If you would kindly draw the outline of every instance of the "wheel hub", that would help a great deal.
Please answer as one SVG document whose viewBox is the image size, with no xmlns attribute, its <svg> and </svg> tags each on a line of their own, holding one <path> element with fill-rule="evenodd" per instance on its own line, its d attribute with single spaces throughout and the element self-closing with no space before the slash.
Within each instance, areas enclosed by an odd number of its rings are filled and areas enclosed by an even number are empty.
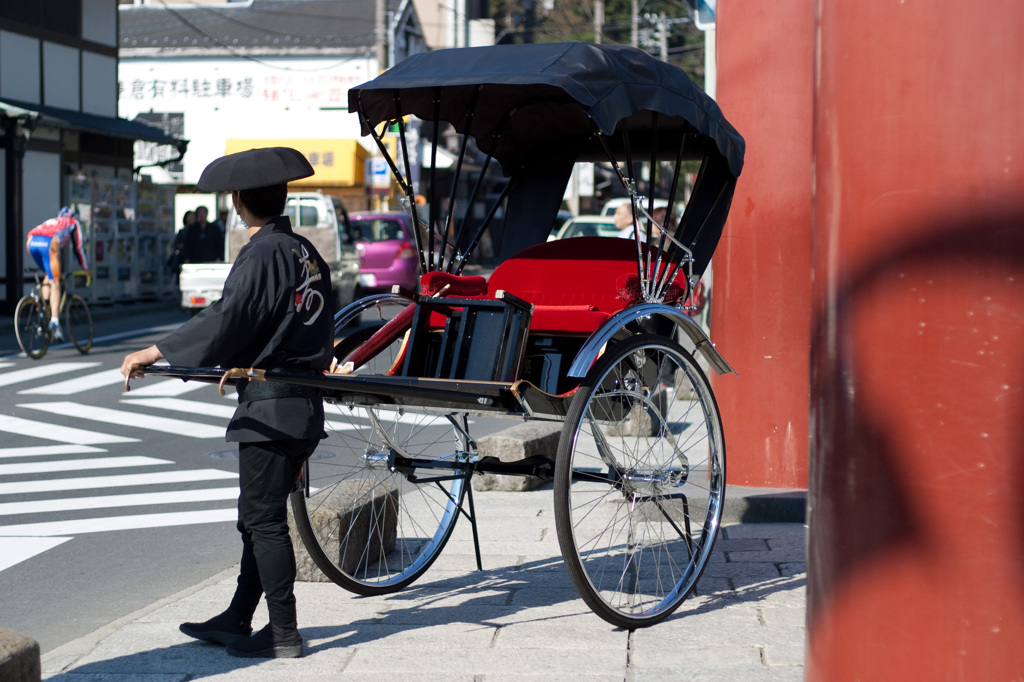
<svg viewBox="0 0 1024 682">
<path fill-rule="evenodd" d="M 638 498 L 648 498 L 660 495 L 664 489 L 676 488 L 681 487 L 686 483 L 688 476 L 688 467 L 679 467 L 648 473 L 643 473 L 634 471 L 625 473 L 622 478 L 623 484 L 623 491 L 627 497 Z"/>
</svg>

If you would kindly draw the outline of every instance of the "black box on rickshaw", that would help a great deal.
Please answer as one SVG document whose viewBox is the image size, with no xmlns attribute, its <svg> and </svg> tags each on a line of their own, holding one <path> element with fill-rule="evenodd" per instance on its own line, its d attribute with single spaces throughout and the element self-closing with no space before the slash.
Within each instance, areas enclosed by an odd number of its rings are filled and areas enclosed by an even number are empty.
<svg viewBox="0 0 1024 682">
<path fill-rule="evenodd" d="M 510 382 L 517 380 L 524 353 L 532 308 L 531 304 L 504 291 L 498 299 L 421 298 L 416 308 L 403 363 L 403 376 Z"/>
</svg>

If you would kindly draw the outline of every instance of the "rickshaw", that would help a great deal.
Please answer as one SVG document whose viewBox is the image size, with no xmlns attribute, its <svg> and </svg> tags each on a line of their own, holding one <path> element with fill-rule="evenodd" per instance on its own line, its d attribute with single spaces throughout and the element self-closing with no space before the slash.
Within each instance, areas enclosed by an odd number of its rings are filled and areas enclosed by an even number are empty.
<svg viewBox="0 0 1024 682">
<path fill-rule="evenodd" d="M 336 313 L 336 367 L 322 376 L 249 368 L 150 368 L 163 374 L 226 384 L 238 379 L 291 382 L 320 388 L 328 405 L 328 439 L 308 462 L 291 500 L 298 533 L 317 566 L 338 585 L 365 596 L 398 592 L 423 575 L 445 546 L 460 515 L 472 524 L 478 569 L 480 556 L 471 478 L 478 473 L 536 476 L 552 483 L 558 543 L 569 575 L 584 602 L 606 622 L 627 629 L 654 625 L 672 614 L 695 589 L 717 539 L 725 495 L 725 443 L 720 415 L 702 362 L 719 374 L 733 371 L 689 313 L 689 295 L 706 269 L 720 237 L 743 160 L 744 142 L 713 101 L 680 70 L 634 49 L 576 42 L 452 49 L 414 55 L 371 81 L 349 90 L 349 107 L 387 161 L 413 220 L 421 274 L 419 291 L 400 289 L 363 298 Z M 631 200 L 632 238 L 592 237 L 545 241 L 577 161 L 606 161 Z M 557 451 L 511 463 L 481 455 L 471 427 L 486 416 L 561 423 Z M 432 144 L 420 160 L 419 186 L 439 187 L 438 148 L 447 145 L 455 161 L 447 172 L 448 197 L 418 202 L 408 131 L 413 119 Z M 487 234 L 497 265 L 488 277 L 465 271 Z M 456 195 L 472 173 L 476 178 L 465 205 L 485 208 L 457 210 Z M 483 180 L 494 163 L 503 184 L 496 190 Z M 697 167 L 691 193 L 685 198 L 684 171 Z M 664 217 L 654 211 L 654 198 L 668 201 Z M 644 194 L 640 188 L 668 187 L 667 195 Z M 672 212 L 685 199 L 682 216 Z"/>
</svg>

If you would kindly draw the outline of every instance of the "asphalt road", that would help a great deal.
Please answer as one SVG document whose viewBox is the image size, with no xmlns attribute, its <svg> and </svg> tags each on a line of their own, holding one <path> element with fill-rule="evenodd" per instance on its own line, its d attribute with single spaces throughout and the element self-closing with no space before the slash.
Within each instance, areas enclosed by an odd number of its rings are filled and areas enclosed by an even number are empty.
<svg viewBox="0 0 1024 682">
<path fill-rule="evenodd" d="M 234 402 L 217 395 L 216 387 L 191 385 L 175 380 L 140 380 L 127 395 L 116 375 L 124 354 L 152 343 L 187 318 L 175 309 L 122 310 L 106 315 L 98 309 L 95 347 L 86 355 L 58 345 L 37 361 L 17 356 L 9 318 L 1 318 L 0 349 L 0 625 L 37 639 L 44 652 L 93 631 L 106 624 L 230 567 L 238 561 L 240 542 L 233 521 L 237 496 L 237 459 L 222 434 Z"/>
</svg>

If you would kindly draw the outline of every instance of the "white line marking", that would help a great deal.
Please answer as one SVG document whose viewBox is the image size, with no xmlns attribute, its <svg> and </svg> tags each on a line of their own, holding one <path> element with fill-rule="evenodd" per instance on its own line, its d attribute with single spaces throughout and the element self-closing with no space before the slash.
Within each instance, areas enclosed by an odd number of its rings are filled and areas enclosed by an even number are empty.
<svg viewBox="0 0 1024 682">
<path fill-rule="evenodd" d="M 126 467 L 151 466 L 163 464 L 174 464 L 173 461 L 143 456 L 123 456 L 119 457 L 93 458 L 70 460 L 8 464 L 0 464 L 0 475 L 16 475 L 46 473 L 69 471 L 84 471 L 96 469 L 106 469 Z"/>
<path fill-rule="evenodd" d="M 121 399 L 121 403 L 131 404 L 158 409 L 188 413 L 230 419 L 234 414 L 236 408 L 232 406 L 219 405 L 206 402 L 185 400 L 171 397 L 165 398 Z"/>
<path fill-rule="evenodd" d="M 100 433 L 91 431 L 4 415 L 0 415 L 0 431 L 77 445 L 96 445 L 103 444 L 139 442 L 139 439 Z"/>
<path fill-rule="evenodd" d="M 173 323 L 170 324 L 118 333 L 96 338 L 94 340 L 94 345 L 97 343 L 141 336 L 153 333 L 170 331 L 178 327 L 183 323 Z"/>
<path fill-rule="evenodd" d="M 69 395 L 116 384 L 123 384 L 124 378 L 119 369 L 109 369 L 97 373 L 19 391 L 20 394 Z"/>
<path fill-rule="evenodd" d="M 63 362 L 46 365 L 42 365 L 9 372 L 0 373 L 0 386 L 4 386 L 47 377 L 57 374 L 74 371 L 91 367 L 99 366 L 101 362 Z"/>
<path fill-rule="evenodd" d="M 4 526 L 0 526 L 0 536 L 35 536 L 78 535 L 87 533 L 164 527 L 210 523 L 230 522 L 237 520 L 237 508 L 211 510 L 108 517 Z"/>
<path fill-rule="evenodd" d="M 147 385 L 132 386 L 130 396 L 151 397 L 175 397 L 208 386 L 213 385 L 195 381 L 186 382 L 179 379 L 163 379 Z"/>
<path fill-rule="evenodd" d="M 225 426 L 214 426 L 164 417 L 152 416 L 71 402 L 57 402 L 21 404 L 17 406 L 58 414 L 66 418 L 71 417 L 98 421 L 109 424 L 152 430 L 196 438 L 224 438 Z"/>
<path fill-rule="evenodd" d="M 73 454 L 81 454 L 106 452 L 106 450 L 94 447 L 69 444 L 70 445 L 33 446 L 6 448 L 0 448 L 0 459 L 14 458 L 36 456 L 49 456 Z"/>
<path fill-rule="evenodd" d="M 21 562 L 55 547 L 71 539 L 70 537 L 55 537 L 37 538 L 15 537 L 0 537 L 0 572 Z"/>
<path fill-rule="evenodd" d="M 128 331 L 94 338 L 94 346 L 105 342 L 147 335 L 155 333 L 170 331 L 181 325 L 181 323 L 173 323 L 171 324 Z M 24 358 L 28 357 L 23 352 L 19 352 L 12 355 L 6 356 L 0 359 Z M 52 349 L 70 348 L 72 343 L 68 342 L 57 345 L 49 346 Z"/>
<path fill-rule="evenodd" d="M 237 500 L 239 493 L 238 487 L 147 493 L 41 500 L 22 502 L 0 503 L 0 515 L 32 514 L 65 511 L 182 503 L 231 500 Z"/>
<path fill-rule="evenodd" d="M 0 483 L 0 494 L 15 494 L 125 487 L 131 487 L 141 485 L 158 485 L 176 483 L 228 479 L 237 479 L 237 474 L 215 469 L 201 469 L 196 470 L 90 477 L 68 478 L 4 483 Z"/>
</svg>

